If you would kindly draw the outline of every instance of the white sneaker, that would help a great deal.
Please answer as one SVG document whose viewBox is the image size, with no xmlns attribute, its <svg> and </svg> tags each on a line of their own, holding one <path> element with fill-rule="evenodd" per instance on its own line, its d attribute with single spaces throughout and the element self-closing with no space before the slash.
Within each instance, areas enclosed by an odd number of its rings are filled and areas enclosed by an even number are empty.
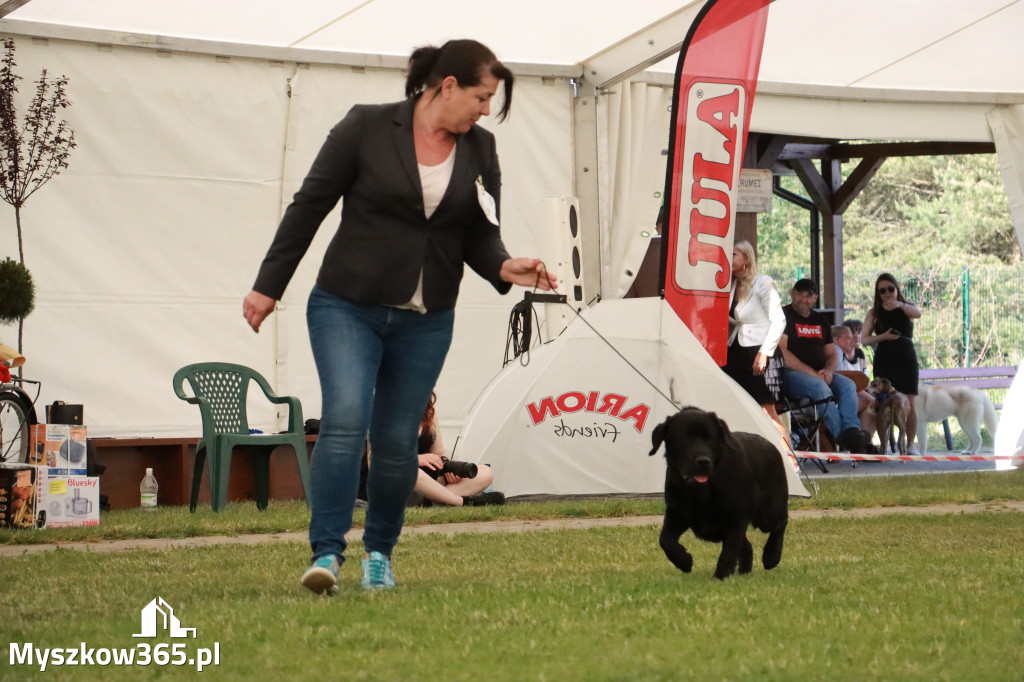
<svg viewBox="0 0 1024 682">
<path fill-rule="evenodd" d="M 915 445 L 911 444 L 908 448 L 907 453 L 908 455 L 918 457 L 922 456 L 922 454 Z"/>
</svg>

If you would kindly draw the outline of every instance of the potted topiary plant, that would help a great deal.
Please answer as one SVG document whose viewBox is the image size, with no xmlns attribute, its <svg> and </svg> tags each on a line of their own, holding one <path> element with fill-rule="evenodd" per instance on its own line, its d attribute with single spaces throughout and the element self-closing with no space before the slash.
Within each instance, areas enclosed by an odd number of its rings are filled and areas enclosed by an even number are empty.
<svg viewBox="0 0 1024 682">
<path fill-rule="evenodd" d="M 33 281 L 30 273 L 25 266 L 10 258 L 0 261 L 0 292 L 4 293 L 0 298 L 0 324 L 9 324 L 20 321 L 29 315 L 35 307 L 35 294 Z"/>
</svg>

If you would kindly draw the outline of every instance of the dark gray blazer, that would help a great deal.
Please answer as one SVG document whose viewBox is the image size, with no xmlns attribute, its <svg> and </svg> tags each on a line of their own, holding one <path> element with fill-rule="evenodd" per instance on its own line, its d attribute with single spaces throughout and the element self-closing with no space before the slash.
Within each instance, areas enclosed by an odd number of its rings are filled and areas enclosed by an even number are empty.
<svg viewBox="0 0 1024 682">
<path fill-rule="evenodd" d="M 411 299 L 423 271 L 423 300 L 428 311 L 454 308 L 465 263 L 504 294 L 512 287 L 499 279 L 500 266 L 509 256 L 501 240 L 499 229 L 487 220 L 478 201 L 476 182 L 478 177 L 500 207 L 500 171 L 493 134 L 477 126 L 458 136 L 451 180 L 440 204 L 429 220 L 425 216 L 413 137 L 412 117 L 415 99 L 396 103 L 355 106 L 332 130 L 283 218 L 257 276 L 254 290 L 279 300 L 324 218 L 343 196 L 341 223 L 327 250 L 317 278 L 317 285 L 330 293 L 360 302 L 399 306 Z"/>
</svg>

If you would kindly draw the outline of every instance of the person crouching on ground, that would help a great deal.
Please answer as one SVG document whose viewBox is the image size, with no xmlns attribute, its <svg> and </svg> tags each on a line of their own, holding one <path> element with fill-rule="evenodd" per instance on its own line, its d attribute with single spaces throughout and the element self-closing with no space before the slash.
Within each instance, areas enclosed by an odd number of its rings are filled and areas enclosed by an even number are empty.
<svg viewBox="0 0 1024 682">
<path fill-rule="evenodd" d="M 472 478 L 461 477 L 449 472 L 443 472 L 444 464 L 447 457 L 436 419 L 436 394 L 432 394 L 430 402 L 425 410 L 421 421 L 418 448 L 419 470 L 414 491 L 430 502 L 451 506 L 479 506 L 505 504 L 505 495 L 497 491 L 483 492 L 494 480 L 493 471 L 486 465 L 477 465 L 477 475 Z"/>
</svg>

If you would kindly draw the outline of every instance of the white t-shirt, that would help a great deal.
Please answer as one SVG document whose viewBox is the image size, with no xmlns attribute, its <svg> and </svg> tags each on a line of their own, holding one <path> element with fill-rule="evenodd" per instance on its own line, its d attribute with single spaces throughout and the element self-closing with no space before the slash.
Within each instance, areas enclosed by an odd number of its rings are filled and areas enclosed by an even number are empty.
<svg viewBox="0 0 1024 682">
<path fill-rule="evenodd" d="M 857 371 L 866 372 L 866 359 L 858 357 L 856 362 L 851 362 L 847 359 L 843 350 L 837 345 L 835 345 L 836 352 L 838 357 L 838 362 L 837 369 L 841 371 Z"/>
<path fill-rule="evenodd" d="M 452 151 L 442 163 L 434 166 L 426 166 L 418 163 L 418 168 L 423 192 L 425 216 L 429 219 L 432 215 L 441 201 L 449 184 L 454 166 L 455 146 L 453 145 Z"/>
<path fill-rule="evenodd" d="M 455 151 L 455 144 L 447 158 L 440 164 L 433 166 L 417 164 L 423 193 L 424 210 L 427 220 L 431 217 L 442 200 L 450 181 L 454 165 Z M 421 270 L 416 290 L 410 300 L 404 304 L 396 307 L 403 309 L 412 309 L 423 313 L 427 312 L 423 300 L 422 290 L 423 286 L 423 275 Z"/>
</svg>

